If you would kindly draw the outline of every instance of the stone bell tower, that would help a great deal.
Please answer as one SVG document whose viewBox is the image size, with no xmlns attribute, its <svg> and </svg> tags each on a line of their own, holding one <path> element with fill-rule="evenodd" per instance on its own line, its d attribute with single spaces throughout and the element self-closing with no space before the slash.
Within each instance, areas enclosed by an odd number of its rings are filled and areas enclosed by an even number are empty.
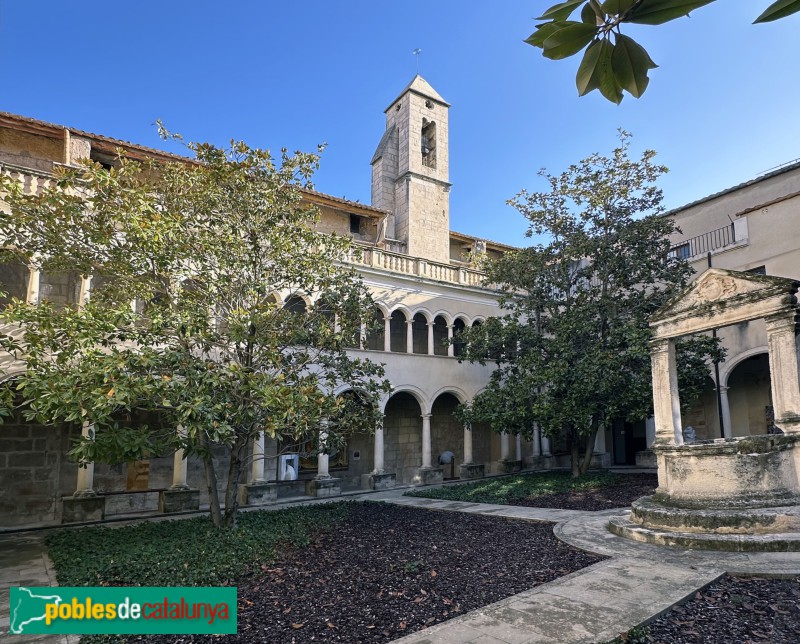
<svg viewBox="0 0 800 644">
<path fill-rule="evenodd" d="M 421 76 L 417 75 L 386 110 L 386 128 L 372 160 L 372 206 L 392 212 L 387 223 L 386 237 L 404 244 L 406 254 L 449 264 L 449 189 L 448 115 L 449 105 Z"/>
</svg>

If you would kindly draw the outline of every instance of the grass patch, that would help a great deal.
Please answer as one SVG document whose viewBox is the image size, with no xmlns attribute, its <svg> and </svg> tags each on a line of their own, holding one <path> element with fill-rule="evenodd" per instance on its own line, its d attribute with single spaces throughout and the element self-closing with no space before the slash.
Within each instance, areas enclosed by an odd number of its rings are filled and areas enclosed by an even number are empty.
<svg viewBox="0 0 800 644">
<path fill-rule="evenodd" d="M 65 586 L 129 585 L 134 586 L 209 586 L 227 585 L 259 566 L 271 562 L 281 544 L 302 547 L 308 545 L 315 534 L 332 527 L 347 515 L 348 505 L 344 503 L 301 506 L 275 511 L 248 512 L 240 514 L 238 528 L 234 530 L 215 529 L 208 518 L 149 522 L 118 528 L 94 527 L 60 531 L 47 536 L 46 545 L 56 570 L 59 584 Z"/>
<path fill-rule="evenodd" d="M 539 472 L 455 485 L 444 486 L 439 488 L 408 491 L 405 496 L 484 503 L 505 504 L 513 501 L 550 494 L 592 489 L 613 485 L 624 480 L 621 475 L 605 472 L 591 472 L 578 479 L 573 479 L 570 472 Z"/>
</svg>

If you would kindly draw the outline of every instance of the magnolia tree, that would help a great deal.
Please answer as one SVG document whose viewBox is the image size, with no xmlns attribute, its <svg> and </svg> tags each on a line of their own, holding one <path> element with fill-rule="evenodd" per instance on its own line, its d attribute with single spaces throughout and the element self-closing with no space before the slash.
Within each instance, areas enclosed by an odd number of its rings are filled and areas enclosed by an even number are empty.
<svg viewBox="0 0 800 644">
<path fill-rule="evenodd" d="M 615 419 L 639 420 L 652 414 L 648 317 L 687 284 L 693 269 L 670 250 L 669 235 L 676 230 L 673 220 L 660 216 L 662 193 L 653 182 L 667 169 L 653 162 L 654 152 L 646 151 L 638 161 L 628 156 L 628 135 L 622 132 L 620 146 L 608 157 L 595 154 L 555 176 L 541 172 L 550 187 L 544 192 L 523 192 L 509 202 L 530 221 L 529 235 L 537 234 L 546 240 L 487 264 L 489 280 L 502 288 L 501 306 L 509 313 L 466 332 L 466 358 L 482 362 L 493 358 L 498 366 L 487 389 L 478 396 L 471 407 L 460 410 L 465 421 L 487 421 L 494 429 L 531 436 L 535 422 L 547 437 L 566 437 L 571 452 L 573 475 L 579 476 L 588 470 L 597 433 Z M 714 338 L 696 338 L 683 341 L 679 352 L 681 400 L 690 405 L 703 389 L 708 374 L 706 360 L 721 357 Z"/>
<path fill-rule="evenodd" d="M 657 66 L 643 47 L 629 36 L 622 33 L 623 25 L 634 24 L 659 25 L 687 15 L 693 10 L 710 4 L 716 0 L 566 0 L 550 7 L 537 19 L 542 21 L 525 42 L 542 50 L 543 57 L 555 60 L 566 58 L 583 52 L 576 77 L 577 92 L 582 96 L 596 89 L 609 101 L 620 104 L 624 91 L 637 98 L 643 94 L 649 83 L 649 71 Z M 761 23 L 774 21 L 800 11 L 800 0 L 776 0 L 767 6 L 754 22 Z"/>
<path fill-rule="evenodd" d="M 5 328 L 19 331 L 2 335 L 3 348 L 28 364 L 18 386 L 27 415 L 43 423 L 79 423 L 86 429 L 69 453 L 77 462 L 127 462 L 182 450 L 203 460 L 214 525 L 236 525 L 237 491 L 253 440 L 261 434 L 281 442 L 315 441 L 317 451 L 330 452 L 341 446 L 351 432 L 372 430 L 381 419 L 375 400 L 388 387 L 380 365 L 350 357 L 345 348 L 357 343 L 365 312 L 373 308 L 367 290 L 353 270 L 341 262 L 353 251 L 349 239 L 317 231 L 318 211 L 302 197 L 320 158 L 315 154 L 283 152 L 278 160 L 265 151 L 234 142 L 227 150 L 207 144 L 188 144 L 195 159 L 134 161 L 122 153 L 110 171 L 88 161 L 73 169 L 58 168 L 54 185 L 38 194 L 26 194 L 21 185 L 5 177 L 0 188 L 11 211 L 0 214 L 0 235 L 5 241 L 6 255 L 46 272 L 73 271 L 83 276 L 86 291 L 77 306 L 57 307 L 45 301 L 33 306 L 16 300 L 1 313 Z M 283 307 L 283 299 L 294 294 L 320 294 L 317 306 Z M 227 462 L 224 501 L 218 492 L 221 462 Z M 359 392 L 357 397 L 334 395 L 345 388 Z"/>
</svg>

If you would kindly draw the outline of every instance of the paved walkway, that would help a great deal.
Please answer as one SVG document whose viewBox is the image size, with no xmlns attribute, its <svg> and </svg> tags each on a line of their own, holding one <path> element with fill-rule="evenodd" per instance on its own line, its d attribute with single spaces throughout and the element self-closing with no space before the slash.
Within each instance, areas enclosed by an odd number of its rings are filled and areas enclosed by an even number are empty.
<svg viewBox="0 0 800 644">
<path fill-rule="evenodd" d="M 569 575 L 395 641 L 393 644 L 471 644 L 595 643 L 607 641 L 641 623 L 652 619 L 726 573 L 773 575 L 800 575 L 800 553 L 721 553 L 674 549 L 634 542 L 611 534 L 605 527 L 609 517 L 625 511 L 586 512 L 435 500 L 402 496 L 406 488 L 376 493 L 348 494 L 343 498 L 380 501 L 435 510 L 462 512 L 557 523 L 554 532 L 562 540 L 575 547 L 611 558 Z M 8 587 L 14 585 L 46 586 L 56 584 L 50 561 L 45 552 L 42 532 L 0 536 L 0 633 L 8 631 Z M 18 643 L 35 641 L 50 644 L 75 644 L 76 637 L 31 637 L 0 635 L 0 642 Z M 319 500 L 290 500 L 267 508 L 273 510 L 299 503 L 328 502 L 335 499 Z"/>
</svg>

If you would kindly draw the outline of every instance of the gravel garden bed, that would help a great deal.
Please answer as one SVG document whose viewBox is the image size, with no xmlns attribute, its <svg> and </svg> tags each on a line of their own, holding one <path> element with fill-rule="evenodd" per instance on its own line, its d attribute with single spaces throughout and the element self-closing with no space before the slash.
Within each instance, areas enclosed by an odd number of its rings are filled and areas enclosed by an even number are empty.
<svg viewBox="0 0 800 644">
<path fill-rule="evenodd" d="M 131 636 L 126 641 L 167 643 L 186 642 L 227 642 L 283 644 L 330 642 L 354 644 L 386 642 L 547 582 L 601 560 L 560 543 L 552 534 L 552 524 L 434 511 L 375 503 L 348 503 L 346 516 L 333 528 L 317 535 L 306 548 L 290 548 L 248 575 L 235 580 L 239 595 L 238 634 L 234 636 Z"/>
</svg>

